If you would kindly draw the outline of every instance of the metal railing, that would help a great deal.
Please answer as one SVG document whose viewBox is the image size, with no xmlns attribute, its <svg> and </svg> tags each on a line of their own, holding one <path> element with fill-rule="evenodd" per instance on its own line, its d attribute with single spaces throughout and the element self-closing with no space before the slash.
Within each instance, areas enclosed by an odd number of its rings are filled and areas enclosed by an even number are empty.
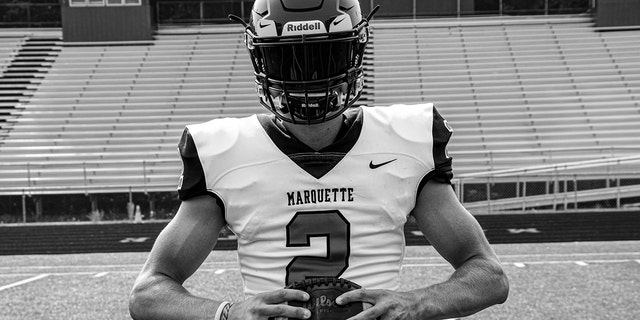
<svg viewBox="0 0 640 320">
<path fill-rule="evenodd" d="M 640 210 L 640 153 L 638 155 L 531 167 L 466 174 L 462 175 L 454 181 L 459 199 L 469 210 L 475 213 L 528 212 L 532 211 L 543 212 L 594 210 Z"/>
<path fill-rule="evenodd" d="M 21 164 L 2 164 L 0 171 L 0 195 L 24 195 L 29 196 L 43 194 L 74 194 L 83 193 L 87 195 L 97 193 L 129 192 L 127 191 L 142 192 L 171 191 L 176 189 L 181 167 L 179 159 L 155 159 L 151 158 L 147 160 L 128 160 L 124 159 L 112 160 L 74 161 L 28 162 Z"/>
</svg>

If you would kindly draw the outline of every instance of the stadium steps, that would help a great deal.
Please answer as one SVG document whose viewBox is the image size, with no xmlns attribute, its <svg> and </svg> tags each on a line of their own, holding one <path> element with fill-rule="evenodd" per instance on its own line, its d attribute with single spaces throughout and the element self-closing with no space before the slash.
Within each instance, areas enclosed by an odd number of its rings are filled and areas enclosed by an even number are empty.
<svg viewBox="0 0 640 320">
<path fill-rule="evenodd" d="M 142 223 L 64 223 L 0 225 L 0 255 L 57 254 L 111 252 L 148 252 L 151 248 L 161 230 L 167 225 L 166 221 L 146 221 Z M 572 213 L 479 215 L 475 216 L 491 243 L 537 243 L 552 242 L 640 240 L 640 212 L 627 212 L 576 212 Z M 408 222 L 405 227 L 405 235 L 407 246 L 428 244 L 414 222 Z M 230 231 L 224 230 L 216 246 L 215 250 L 235 250 L 237 243 Z"/>
<path fill-rule="evenodd" d="M 6 112 L 0 112 L 0 116 L 5 120 L 15 114 L 15 109 L 32 95 L 35 90 L 32 85 L 38 82 L 53 64 L 57 55 L 60 50 L 61 38 L 38 37 L 32 36 L 23 38 L 20 42 L 18 47 L 10 54 L 10 58 L 6 63 L 2 70 L 0 77 L 0 109 L 6 110 Z"/>
</svg>

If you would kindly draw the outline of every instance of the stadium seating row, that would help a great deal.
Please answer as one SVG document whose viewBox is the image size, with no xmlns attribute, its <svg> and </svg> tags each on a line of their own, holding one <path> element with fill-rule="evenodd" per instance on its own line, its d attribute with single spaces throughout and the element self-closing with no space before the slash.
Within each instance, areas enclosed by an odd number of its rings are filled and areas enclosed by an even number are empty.
<svg viewBox="0 0 640 320">
<path fill-rule="evenodd" d="M 392 27 L 374 29 L 374 68 L 373 72 L 374 102 L 380 105 L 402 102 L 434 101 L 455 129 L 451 150 L 458 164 L 462 164 L 463 173 L 481 170 L 524 166 L 532 164 L 582 160 L 603 156 L 591 148 L 620 148 L 615 154 L 637 153 L 640 140 L 636 124 L 640 113 L 640 45 L 638 32 L 596 32 L 589 17 L 577 17 L 545 22 L 533 19 L 525 23 L 510 23 L 490 22 L 482 26 L 477 22 L 452 24 L 436 23 L 432 20 L 396 22 Z M 516 154 L 527 151 L 526 156 Z"/>
</svg>

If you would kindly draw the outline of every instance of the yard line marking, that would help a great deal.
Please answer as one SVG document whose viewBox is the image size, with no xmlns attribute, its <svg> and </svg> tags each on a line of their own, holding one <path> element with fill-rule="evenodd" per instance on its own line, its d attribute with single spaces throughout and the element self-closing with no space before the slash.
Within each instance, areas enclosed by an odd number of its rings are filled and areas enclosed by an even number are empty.
<svg viewBox="0 0 640 320">
<path fill-rule="evenodd" d="M 544 261 L 526 261 L 527 264 L 534 265 L 543 265 L 550 264 L 548 265 L 561 264 L 572 264 L 576 262 L 569 260 L 550 261 L 546 261 L 542 260 Z"/>
<path fill-rule="evenodd" d="M 220 274 L 224 272 L 230 271 L 234 272 L 235 271 L 239 271 L 239 268 L 235 267 L 237 268 L 216 269 L 206 268 L 201 268 L 197 269 L 197 272 L 213 272 L 217 274 Z"/>
<path fill-rule="evenodd" d="M 24 265 L 16 266 L 0 266 L 0 270 L 31 269 L 39 270 L 50 269 L 67 269 L 78 268 L 82 269 L 93 268 L 102 268 L 106 269 L 115 268 L 128 268 L 132 267 L 138 270 L 142 268 L 143 263 L 134 263 L 130 264 L 102 264 L 104 265 L 97 264 L 81 265 L 83 264 L 75 265 L 55 265 L 33 266 Z M 232 265 L 237 264 L 237 261 L 217 261 L 213 262 L 206 262 L 202 264 L 202 266 L 228 264 Z"/>
<path fill-rule="evenodd" d="M 86 271 L 88 272 L 51 272 L 46 275 L 53 276 L 89 276 L 96 275 L 96 272 L 92 272 Z M 23 273 L 0 274 L 0 278 L 5 277 L 29 276 L 31 276 L 38 273 L 21 272 Z M 108 273 L 115 274 L 138 274 L 140 271 L 133 271 L 121 270 L 119 271 L 111 271 Z"/>
<path fill-rule="evenodd" d="M 5 269 L 53 269 L 62 268 L 66 269 L 75 268 L 80 268 L 84 269 L 91 268 L 125 268 L 132 267 L 141 268 L 143 264 L 122 264 L 118 265 L 58 265 L 36 266 L 6 266 L 0 267 L 0 270 Z"/>
<path fill-rule="evenodd" d="M 589 253 L 560 253 L 556 254 L 550 253 L 546 254 L 542 253 L 538 254 L 510 254 L 498 255 L 499 259 L 514 258 L 542 257 L 568 257 L 591 256 L 606 256 L 629 255 L 640 255 L 640 252 L 593 252 Z M 405 261 L 424 260 L 429 260 L 434 259 L 439 260 L 444 258 L 439 256 L 425 256 L 421 257 L 405 257 L 404 259 Z"/>
<path fill-rule="evenodd" d="M 92 277 L 96 278 L 99 278 L 107 275 L 109 273 L 107 272 L 101 272 L 96 274 Z"/>
<path fill-rule="evenodd" d="M 629 252 L 596 252 L 574 253 L 553 253 L 527 254 L 497 255 L 501 258 L 522 257 L 534 257 L 538 256 L 547 257 L 554 257 L 558 256 L 563 257 L 591 256 L 604 256 L 627 255 L 640 255 L 640 252 L 634 251 Z"/>
<path fill-rule="evenodd" d="M 598 263 L 602 264 L 611 263 L 622 263 L 634 261 L 630 259 L 613 259 L 609 260 L 597 260 L 575 261 L 568 260 L 546 261 L 526 261 L 527 264 L 534 265 L 543 265 L 564 264 L 576 264 L 582 266 L 588 266 L 589 263 Z"/>
<path fill-rule="evenodd" d="M 621 263 L 633 261 L 635 260 L 623 259 L 610 259 L 608 260 L 588 260 L 584 262 L 589 263 Z"/>
<path fill-rule="evenodd" d="M 525 266 L 525 264 L 523 263 L 517 262 L 513 264 L 514 266 L 520 268 L 524 268 Z"/>
<path fill-rule="evenodd" d="M 4 290 L 18 286 L 35 281 L 42 279 L 49 276 L 49 274 L 40 274 L 40 275 L 25 279 L 11 284 L 0 287 L 0 291 L 4 291 Z"/>
<path fill-rule="evenodd" d="M 446 263 L 428 263 L 424 264 L 403 264 L 402 267 L 438 267 L 447 266 L 451 266 L 450 264 Z"/>
<path fill-rule="evenodd" d="M 635 260 L 636 262 L 640 264 L 640 258 L 639 260 Z"/>
</svg>

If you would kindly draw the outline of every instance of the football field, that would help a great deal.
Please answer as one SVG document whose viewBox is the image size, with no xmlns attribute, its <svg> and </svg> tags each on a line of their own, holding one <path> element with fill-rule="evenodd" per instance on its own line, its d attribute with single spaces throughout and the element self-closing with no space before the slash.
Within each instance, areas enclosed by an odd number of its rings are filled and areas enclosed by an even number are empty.
<svg viewBox="0 0 640 320">
<path fill-rule="evenodd" d="M 509 298 L 506 303 L 478 313 L 468 319 L 640 319 L 640 241 L 617 241 L 613 242 L 586 242 L 519 244 L 499 244 L 494 246 L 510 279 L 511 289 Z M 148 253 L 100 253 L 89 254 L 0 256 L 0 319 L 128 319 L 127 300 L 129 290 Z M 241 281 L 237 267 L 235 251 L 213 251 L 203 265 L 184 285 L 194 294 L 216 299 L 241 300 Z M 453 269 L 429 246 L 408 246 L 403 268 L 401 290 L 407 290 L 446 279 Z"/>
</svg>

